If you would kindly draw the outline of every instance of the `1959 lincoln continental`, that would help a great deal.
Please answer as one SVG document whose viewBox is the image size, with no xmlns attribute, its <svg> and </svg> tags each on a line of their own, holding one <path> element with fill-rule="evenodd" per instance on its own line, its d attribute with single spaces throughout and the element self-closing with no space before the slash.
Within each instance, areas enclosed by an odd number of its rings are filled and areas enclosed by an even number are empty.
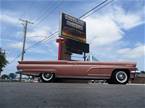
<svg viewBox="0 0 145 108">
<path fill-rule="evenodd" d="M 123 62 L 99 62 L 81 61 L 65 61 L 61 60 L 59 61 L 20 61 L 17 67 L 18 71 L 20 71 L 25 75 L 35 75 L 40 77 L 43 82 L 51 82 L 56 78 L 61 78 L 86 79 L 94 80 L 99 79 L 107 80 L 109 84 L 110 83 L 121 84 L 125 84 L 131 79 L 135 77 L 135 73 L 137 68 L 135 63 Z"/>
</svg>

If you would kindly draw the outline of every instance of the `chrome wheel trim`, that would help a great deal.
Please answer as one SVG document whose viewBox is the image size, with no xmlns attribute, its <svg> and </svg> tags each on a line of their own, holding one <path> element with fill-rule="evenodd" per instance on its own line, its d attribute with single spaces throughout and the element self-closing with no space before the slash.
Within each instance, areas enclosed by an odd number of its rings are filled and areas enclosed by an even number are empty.
<svg viewBox="0 0 145 108">
<path fill-rule="evenodd" d="M 42 75 L 41 75 L 43 80 L 48 81 L 49 81 L 53 78 L 53 74 L 51 73 L 42 73 Z"/>
<path fill-rule="evenodd" d="M 117 82 L 121 83 L 125 83 L 128 79 L 128 76 L 126 72 L 123 71 L 119 71 L 117 72 L 115 77 L 116 77 Z"/>
</svg>

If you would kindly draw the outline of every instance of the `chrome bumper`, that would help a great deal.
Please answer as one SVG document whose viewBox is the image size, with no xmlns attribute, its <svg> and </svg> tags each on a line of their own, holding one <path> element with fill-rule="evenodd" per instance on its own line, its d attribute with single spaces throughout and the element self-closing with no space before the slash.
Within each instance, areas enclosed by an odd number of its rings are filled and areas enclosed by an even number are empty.
<svg viewBox="0 0 145 108">
<path fill-rule="evenodd" d="M 131 71 L 130 74 L 130 78 L 133 79 L 137 76 L 135 75 L 141 71 L 137 70 L 134 70 L 136 71 Z"/>
<path fill-rule="evenodd" d="M 137 70 L 135 71 L 131 71 L 131 73 L 139 73 L 141 72 Z"/>
</svg>

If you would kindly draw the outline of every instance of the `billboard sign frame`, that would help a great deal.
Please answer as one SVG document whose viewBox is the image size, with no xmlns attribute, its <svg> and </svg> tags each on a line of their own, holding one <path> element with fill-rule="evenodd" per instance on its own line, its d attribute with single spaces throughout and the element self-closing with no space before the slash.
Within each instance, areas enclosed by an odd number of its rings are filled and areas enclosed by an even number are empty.
<svg viewBox="0 0 145 108">
<path fill-rule="evenodd" d="M 81 20 L 78 18 L 72 16 L 63 12 L 62 12 L 61 16 L 60 31 L 60 37 L 65 38 L 71 39 L 77 41 L 84 43 L 86 43 L 86 22 L 82 20 Z"/>
</svg>

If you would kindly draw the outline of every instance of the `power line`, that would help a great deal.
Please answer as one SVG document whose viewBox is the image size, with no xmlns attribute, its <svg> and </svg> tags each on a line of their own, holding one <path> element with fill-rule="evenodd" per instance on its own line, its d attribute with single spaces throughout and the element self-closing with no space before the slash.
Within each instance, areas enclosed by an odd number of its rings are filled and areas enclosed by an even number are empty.
<svg viewBox="0 0 145 108">
<path fill-rule="evenodd" d="M 24 8 L 26 8 L 23 15 L 24 15 L 23 18 L 29 18 L 27 17 L 28 15 L 28 10 L 30 14 L 31 13 L 33 8 L 36 6 L 36 2 L 32 1 L 30 1 L 30 3 Z M 33 5 L 33 6 L 32 7 L 32 5 Z"/>
<path fill-rule="evenodd" d="M 81 18 L 83 17 L 92 11 L 95 10 L 96 8 L 104 4 L 105 3 L 109 0 L 106 0 L 97 5 L 98 5 L 91 9 L 92 9 L 86 12 L 87 12 L 80 16 L 79 18 Z M 38 43 L 44 41 L 45 39 L 42 40 L 37 42 Z M 54 32 L 54 33 L 58 33 L 58 31 Z M 33 46 L 35 45 L 35 44 Z M 96 12 L 96 11 L 95 12 Z M 87 16 L 88 17 L 88 16 Z M 53 34 L 53 33 L 52 33 Z"/>
<path fill-rule="evenodd" d="M 56 5 L 55 6 L 52 10 L 49 10 L 51 11 L 47 14 L 45 15 L 47 16 L 45 16 L 38 21 L 40 22 L 36 23 L 35 27 L 37 24 L 37 26 L 42 23 L 42 22 L 46 20 L 46 18 L 52 14 L 62 3 L 62 1 L 60 2 Z"/>
<path fill-rule="evenodd" d="M 99 7 L 99 8 L 95 10 L 91 13 L 89 15 L 85 16 L 84 16 L 83 20 L 84 19 L 91 15 L 95 13 L 104 7 L 108 5 L 114 1 L 115 0 L 112 0 L 108 2 L 106 3 L 107 4 L 103 3 L 105 5 L 101 5 L 101 7 Z"/>
<path fill-rule="evenodd" d="M 59 32 L 57 31 L 53 33 L 47 37 L 37 42 L 26 49 L 27 50 L 28 50 L 38 44 L 48 39 L 50 39 L 57 33 Z"/>
<path fill-rule="evenodd" d="M 89 13 L 94 10 L 98 7 L 102 5 L 108 1 L 109 0 L 106 0 L 102 2 L 96 6 L 85 13 L 78 18 L 82 18 L 83 17 Z M 29 49 L 38 44 L 46 40 L 47 37 L 37 42 L 31 46 L 30 45 Z M 113 1 L 113 0 L 109 2 L 104 6 L 100 8 L 99 9 L 99 10 L 107 5 Z M 55 36 L 53 35 L 59 32 L 57 31 L 55 31 L 55 32 L 50 35 L 51 36 Z M 97 9 L 95 12 L 98 11 Z M 90 15 L 86 16 L 88 17 Z M 85 18 L 86 18 L 87 17 L 85 17 Z"/>
<path fill-rule="evenodd" d="M 93 8 L 88 11 L 79 17 L 80 18 L 84 17 L 85 16 L 94 10 L 108 1 L 109 0 L 106 0 L 97 5 Z"/>
<path fill-rule="evenodd" d="M 14 61 L 20 57 L 21 57 L 21 54 L 20 54 L 16 56 L 13 60 L 8 63 L 11 64 L 14 62 Z"/>
<path fill-rule="evenodd" d="M 111 0 L 111 1 L 102 6 L 96 10 L 92 13 L 84 17 L 85 18 L 93 14 L 97 11 L 106 6 L 115 0 Z M 92 43 L 94 40 L 95 39 L 98 37 L 96 35 L 89 43 L 89 44 L 93 44 Z"/>
<path fill-rule="evenodd" d="M 58 8 L 57 7 L 63 2 L 59 2 L 61 3 L 56 4 L 56 6 L 52 9 L 48 15 L 46 13 L 46 16 L 41 19 L 40 20 L 35 26 L 39 24 L 43 21 L 47 18 L 45 17 L 47 17 L 54 11 L 56 11 L 54 10 Z M 42 39 L 44 40 L 41 40 L 35 43 L 35 44 L 30 47 L 32 47 L 38 44 L 39 43 L 40 43 L 46 40 L 47 39 Z M 52 33 L 52 34 L 56 34 L 54 33 L 56 32 Z M 50 37 L 45 37 L 48 38 Z M 51 6 L 53 6 L 52 4 Z M 47 11 L 46 10 L 46 12 L 47 12 Z M 39 18 L 38 17 L 38 19 L 39 19 Z M 57 30 L 57 32 L 58 32 L 58 31 Z M 51 35 L 50 34 L 50 36 L 51 36 Z M 38 36 L 37 35 L 37 37 L 38 37 Z M 43 20 L 43 19 L 44 19 L 44 20 Z"/>
<path fill-rule="evenodd" d="M 28 50 L 38 44 L 48 39 L 51 39 L 53 36 L 54 35 L 58 32 L 55 32 L 53 33 L 48 37 L 42 40 L 41 40 L 30 46 L 26 49 L 25 50 L 25 51 Z M 13 63 L 13 62 L 21 56 L 21 54 L 20 54 L 14 58 L 9 64 Z"/>
<path fill-rule="evenodd" d="M 93 11 L 100 6 L 107 2 L 109 0 L 106 0 L 102 2 L 93 8 L 92 8 L 90 12 L 90 10 L 85 13 L 79 17 L 80 19 L 85 16 L 86 17 L 85 18 L 91 15 L 93 14 L 90 14 L 87 16 L 86 15 L 92 11 Z M 43 39 L 37 42 L 31 46 L 26 49 L 27 50 L 40 43 L 46 40 L 46 39 L 47 38 Z M 113 0 L 107 3 L 107 4 L 100 8 L 99 9 L 99 10 L 111 3 Z M 49 36 L 52 36 L 52 34 L 55 34 L 59 32 L 60 31 L 56 31 Z M 94 13 L 98 11 L 97 9 L 95 12 L 92 13 Z M 17 59 L 17 58 L 16 57 L 16 59 Z"/>
<path fill-rule="evenodd" d="M 39 17 L 35 19 L 35 21 L 39 21 L 42 17 L 42 16 L 46 16 L 44 15 L 48 14 L 48 9 L 52 10 L 50 9 L 54 6 L 53 2 L 51 5 L 50 3 L 50 7 L 49 5 L 46 9 L 44 9 L 43 13 L 42 11 Z"/>
</svg>

